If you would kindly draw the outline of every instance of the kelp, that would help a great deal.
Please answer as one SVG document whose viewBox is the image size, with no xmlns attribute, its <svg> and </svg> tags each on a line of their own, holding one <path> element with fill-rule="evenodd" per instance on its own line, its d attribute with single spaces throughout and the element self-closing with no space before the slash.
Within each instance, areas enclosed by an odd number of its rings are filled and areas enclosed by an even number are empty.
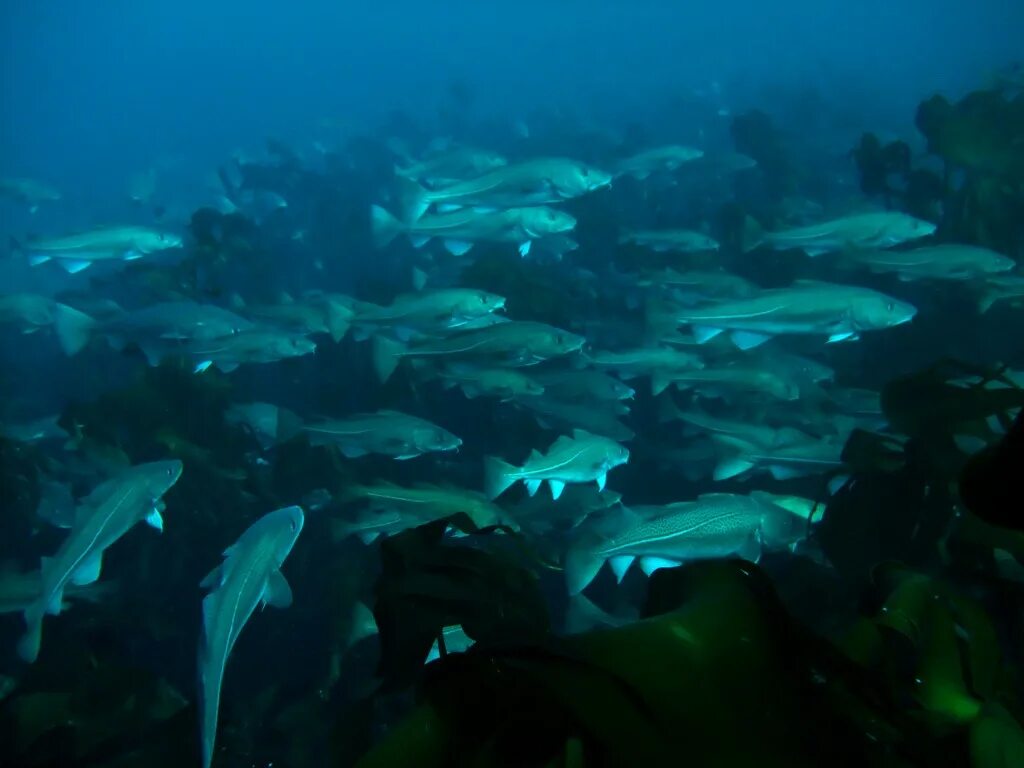
<svg viewBox="0 0 1024 768">
<path fill-rule="evenodd" d="M 416 681 L 430 648 L 436 640 L 443 656 L 445 651 L 442 629 L 459 624 L 469 637 L 479 642 L 527 640 L 545 636 L 549 627 L 547 608 L 536 576 L 513 555 L 495 548 L 488 550 L 445 536 L 452 525 L 470 538 L 493 537 L 520 538 L 513 531 L 499 527 L 479 530 L 463 512 L 386 538 L 381 545 L 381 573 L 374 590 L 374 615 L 380 635 L 381 654 L 378 672 L 385 690 L 395 690 Z"/>
<path fill-rule="evenodd" d="M 634 624 L 559 639 L 547 636 L 528 643 L 483 639 L 466 653 L 450 655 L 429 665 L 417 689 L 417 707 L 357 764 L 362 768 L 382 766 L 619 766 L 669 762 L 705 766 L 766 765 L 869 765 L 990 766 L 1019 747 L 1018 702 L 1006 687 L 993 625 L 982 606 L 919 573 L 894 566 L 875 572 L 878 608 L 862 617 L 840 647 L 807 631 L 787 614 L 765 575 L 753 564 L 719 560 L 660 570 L 652 577 L 642 619 Z"/>
<path fill-rule="evenodd" d="M 91 659 L 88 665 L 75 665 L 75 673 L 60 681 L 27 679 L 0 709 L 0 727 L 9 732 L 3 735 L 5 762 L 27 766 L 58 765 L 175 765 L 188 760 L 191 755 L 192 720 L 188 717 L 187 700 L 170 683 L 142 668 L 130 666 L 110 656 Z"/>
</svg>

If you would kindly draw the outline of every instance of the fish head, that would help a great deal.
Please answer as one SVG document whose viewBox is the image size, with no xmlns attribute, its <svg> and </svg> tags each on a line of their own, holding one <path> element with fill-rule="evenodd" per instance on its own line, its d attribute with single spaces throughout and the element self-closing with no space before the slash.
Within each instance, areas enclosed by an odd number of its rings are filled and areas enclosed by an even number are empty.
<svg viewBox="0 0 1024 768">
<path fill-rule="evenodd" d="M 978 259 L 978 266 L 983 273 L 990 274 L 995 274 L 1007 272 L 1016 268 L 1016 261 L 1011 258 L 995 252 L 989 252 L 983 257 Z"/>
<path fill-rule="evenodd" d="M 252 527 L 260 526 L 262 536 L 269 538 L 271 547 L 275 555 L 275 560 L 279 563 L 283 562 L 291 550 L 304 525 L 304 510 L 298 506 L 292 506 L 273 511 L 268 513 Z"/>
<path fill-rule="evenodd" d="M 495 152 L 481 150 L 473 153 L 470 164 L 473 169 L 481 175 L 505 166 L 508 164 L 507 158 Z"/>
<path fill-rule="evenodd" d="M 904 214 L 899 214 L 891 218 L 889 225 L 886 229 L 887 241 L 892 244 L 897 244 L 930 236 L 935 233 L 937 226 L 931 222 L 923 220 Z"/>
<path fill-rule="evenodd" d="M 627 400 L 635 398 L 635 389 L 615 379 L 611 384 L 611 389 L 614 399 L 619 400 Z"/>
<path fill-rule="evenodd" d="M 550 181 L 562 199 L 573 198 L 611 185 L 613 178 L 612 174 L 577 161 L 572 161 L 556 166 L 551 174 Z"/>
<path fill-rule="evenodd" d="M 626 464 L 629 460 L 630 454 L 629 450 L 624 446 L 618 443 L 611 442 L 607 456 L 607 466 L 610 468 Z"/>
<path fill-rule="evenodd" d="M 549 207 L 521 208 L 520 216 L 523 229 L 532 237 L 537 238 L 549 235 L 564 233 L 574 229 L 577 223 L 573 215 Z"/>
<path fill-rule="evenodd" d="M 467 291 L 455 315 L 467 317 L 477 317 L 505 309 L 506 297 L 480 290 Z"/>
<path fill-rule="evenodd" d="M 553 328 L 545 335 L 539 344 L 540 348 L 532 350 L 541 358 L 555 357 L 568 354 L 580 350 L 585 342 L 585 338 L 576 334 L 561 329 Z"/>
<path fill-rule="evenodd" d="M 453 434 L 441 428 L 429 429 L 430 428 L 414 429 L 412 437 L 414 446 L 418 449 L 424 451 L 440 451 L 444 452 L 457 450 L 462 445 L 462 440 Z"/>
<path fill-rule="evenodd" d="M 883 294 L 873 294 L 854 301 L 851 307 L 851 320 L 854 327 L 861 330 L 882 329 L 900 325 L 911 321 L 916 314 L 917 310 L 913 305 Z"/>
<path fill-rule="evenodd" d="M 176 459 L 148 463 L 135 468 L 139 475 L 140 482 L 145 486 L 148 495 L 155 500 L 163 496 L 179 479 L 183 470 L 183 463 Z"/>
<path fill-rule="evenodd" d="M 314 353 L 316 349 L 316 343 L 307 337 L 299 335 L 285 335 L 281 335 L 272 337 L 270 346 L 276 355 L 282 357 L 291 357 L 302 356 Z"/>
<path fill-rule="evenodd" d="M 136 239 L 136 245 L 142 252 L 147 253 L 164 250 L 173 249 L 177 249 L 183 247 L 183 237 L 173 232 L 153 232 L 146 232 Z"/>
</svg>

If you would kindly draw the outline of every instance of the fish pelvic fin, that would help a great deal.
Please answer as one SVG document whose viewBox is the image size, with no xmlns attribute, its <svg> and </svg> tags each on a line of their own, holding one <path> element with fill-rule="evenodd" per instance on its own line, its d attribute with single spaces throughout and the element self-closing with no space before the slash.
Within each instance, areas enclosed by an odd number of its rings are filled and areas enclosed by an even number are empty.
<svg viewBox="0 0 1024 768">
<path fill-rule="evenodd" d="M 25 616 L 27 627 L 26 631 L 19 640 L 17 647 L 17 651 L 20 658 L 27 663 L 35 662 L 39 654 L 41 642 L 43 615 L 36 611 L 26 612 Z"/>
</svg>

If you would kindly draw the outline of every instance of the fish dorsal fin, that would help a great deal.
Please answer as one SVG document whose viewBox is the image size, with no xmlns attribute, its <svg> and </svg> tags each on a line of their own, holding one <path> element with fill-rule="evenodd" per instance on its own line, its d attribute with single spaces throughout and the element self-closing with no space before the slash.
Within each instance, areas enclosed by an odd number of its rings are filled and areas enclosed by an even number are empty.
<svg viewBox="0 0 1024 768">
<path fill-rule="evenodd" d="M 531 450 L 528 459 L 528 461 L 543 459 L 543 455 L 538 449 L 535 448 Z M 555 444 L 557 444 L 557 440 Z"/>
<path fill-rule="evenodd" d="M 572 439 L 577 440 L 589 439 L 595 437 L 593 434 L 587 431 L 580 428 L 574 428 L 572 435 Z"/>
</svg>

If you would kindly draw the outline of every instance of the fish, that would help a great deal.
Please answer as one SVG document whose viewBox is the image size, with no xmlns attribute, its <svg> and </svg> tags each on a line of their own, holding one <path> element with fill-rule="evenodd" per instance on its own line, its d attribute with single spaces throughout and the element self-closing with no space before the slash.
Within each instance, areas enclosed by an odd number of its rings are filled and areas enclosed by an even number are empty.
<svg viewBox="0 0 1024 768">
<path fill-rule="evenodd" d="M 640 180 L 646 179 L 651 173 L 662 171 L 673 171 L 687 163 L 699 160 L 704 157 L 704 152 L 699 149 L 678 145 L 667 145 L 642 151 L 632 156 L 619 161 L 616 165 L 616 176 L 629 175 Z"/>
<path fill-rule="evenodd" d="M 29 293 L 16 293 L 0 296 L 0 324 L 11 325 L 24 334 L 32 334 L 44 328 L 53 328 L 62 349 L 67 356 L 76 355 L 88 341 L 89 335 L 87 329 L 93 324 L 91 318 L 86 314 L 72 307 L 45 296 Z"/>
<path fill-rule="evenodd" d="M 794 400 L 800 396 L 799 385 L 768 369 L 735 365 L 718 367 L 706 367 L 700 370 L 656 372 L 652 377 L 652 393 L 656 395 L 672 384 L 679 390 L 691 390 L 705 397 L 718 397 L 727 399 L 739 396 L 764 394 L 779 400 Z"/>
<path fill-rule="evenodd" d="M 619 236 L 619 244 L 631 244 L 649 248 L 657 252 L 697 253 L 718 251 L 720 247 L 719 243 L 708 235 L 690 230 L 676 229 L 672 230 L 640 230 L 627 232 Z"/>
<path fill-rule="evenodd" d="M 516 404 L 531 411 L 540 426 L 549 429 L 583 429 L 594 434 L 603 436 L 619 442 L 628 442 L 636 436 L 634 431 L 617 419 L 615 415 L 623 415 L 629 411 L 627 406 L 617 404 L 613 407 L 607 403 L 588 403 L 584 401 L 565 401 L 543 396 L 520 396 L 515 399 Z"/>
<path fill-rule="evenodd" d="M 505 306 L 506 298 L 480 289 L 449 288 L 401 295 L 384 307 L 362 302 L 356 306 L 353 320 L 354 336 L 358 339 L 368 338 L 372 334 L 387 330 L 400 339 L 406 340 L 421 336 L 444 335 L 471 325 L 475 322 L 501 311 Z"/>
<path fill-rule="evenodd" d="M 582 348 L 585 340 L 582 336 L 542 323 L 530 321 L 512 321 L 455 334 L 439 339 L 430 339 L 406 345 L 378 335 L 374 337 L 373 360 L 375 370 L 380 381 L 387 381 L 401 359 L 437 360 L 447 364 L 452 361 L 470 361 L 488 365 L 502 365 L 514 367 L 524 367 L 569 354 Z"/>
<path fill-rule="evenodd" d="M 528 256 L 534 240 L 570 232 L 576 227 L 576 219 L 568 213 L 544 206 L 508 209 L 482 212 L 472 208 L 461 208 L 454 211 L 432 215 L 426 214 L 410 223 L 404 223 L 381 206 L 371 206 L 371 226 L 376 247 L 383 248 L 390 244 L 398 234 L 406 234 L 415 247 L 422 247 L 435 238 L 441 239 L 446 249 L 455 256 L 463 256 L 478 242 L 515 243 L 521 256 Z"/>
<path fill-rule="evenodd" d="M 302 431 L 303 424 L 302 419 L 290 410 L 274 404 L 264 402 L 232 403 L 225 412 L 224 417 L 227 424 L 240 427 L 248 431 L 265 450 L 290 439 Z"/>
<path fill-rule="evenodd" d="M 24 613 L 27 608 L 39 600 L 43 585 L 40 571 L 23 572 L 11 563 L 0 563 L 0 614 Z M 67 584 L 62 595 L 65 601 L 61 606 L 62 612 L 69 607 L 68 601 L 99 602 L 114 592 L 112 583 L 94 583 L 86 585 Z"/>
<path fill-rule="evenodd" d="M 621 377 L 628 380 L 636 377 L 649 376 L 652 380 L 652 390 L 656 385 L 655 380 L 660 383 L 662 377 L 672 372 L 682 372 L 704 368 L 704 362 L 698 355 L 671 347 L 656 347 L 652 346 L 616 351 L 593 350 L 583 353 L 580 358 L 581 363 L 589 367 L 617 373 Z"/>
<path fill-rule="evenodd" d="M 509 513 L 516 524 L 534 533 L 541 534 L 559 528 L 571 529 L 580 525 L 592 515 L 602 516 L 621 504 L 622 495 L 609 488 L 600 491 L 595 485 L 567 484 L 556 504 L 548 497 L 541 494 L 526 497 L 512 508 Z"/>
<path fill-rule="evenodd" d="M 163 525 L 161 499 L 180 478 L 184 466 L 177 459 L 135 465 L 95 488 L 76 508 L 74 525 L 53 557 L 43 558 L 41 569 L 41 587 L 39 598 L 25 609 L 24 614 L 27 629 L 18 645 L 19 657 L 28 662 L 34 662 L 38 656 L 41 642 L 43 617 L 48 614 L 59 615 L 67 584 L 79 586 L 91 584 L 99 579 L 104 552 L 137 523 L 144 520 L 152 527 L 162 531 Z"/>
<path fill-rule="evenodd" d="M 544 205 L 561 202 L 610 186 L 613 175 L 579 161 L 567 158 L 555 157 L 551 158 L 538 158 L 498 168 L 478 177 L 433 190 L 423 188 L 408 179 L 401 185 L 403 218 L 408 222 L 418 220 L 431 205 L 442 206 L 448 211 L 454 206 L 500 209 Z"/>
<path fill-rule="evenodd" d="M 798 249 L 813 257 L 832 252 L 852 250 L 882 249 L 928 237 L 935 233 L 936 225 L 895 210 L 856 214 L 796 228 L 774 232 L 762 232 L 756 223 L 748 222 L 748 230 L 744 242 L 744 251 L 751 251 L 762 245 L 777 250 Z"/>
<path fill-rule="evenodd" d="M 304 512 L 299 506 L 292 506 L 267 513 L 248 528 L 235 543 L 224 551 L 224 561 L 206 576 L 200 584 L 200 588 L 210 590 L 202 602 L 203 628 L 198 661 L 200 688 L 200 731 L 203 767 L 210 768 L 214 753 L 222 682 L 227 661 L 243 628 L 258 606 L 263 605 L 281 608 L 289 607 L 293 600 L 291 588 L 281 572 L 281 567 L 291 551 L 304 526 Z"/>
<path fill-rule="evenodd" d="M 674 503 L 641 511 L 623 508 L 617 518 L 579 532 L 569 546 L 563 561 L 569 595 L 579 594 L 591 583 L 605 562 L 610 564 L 619 582 L 636 560 L 647 575 L 659 569 L 694 560 L 735 556 L 757 562 L 766 546 L 781 546 L 802 535 L 799 519 L 780 507 L 740 494 L 711 493 L 699 496 L 696 500 Z"/>
<path fill-rule="evenodd" d="M 508 165 L 508 159 L 496 152 L 471 146 L 460 146 L 448 150 L 430 153 L 418 161 L 409 161 L 406 165 L 394 167 L 394 174 L 432 185 L 447 185 L 482 175 Z"/>
<path fill-rule="evenodd" d="M 612 439 L 592 434 L 581 429 L 575 429 L 571 436 L 562 435 L 550 447 L 545 455 L 534 449 L 522 467 L 516 467 L 495 456 L 484 457 L 485 493 L 488 498 L 495 499 L 516 482 L 523 480 L 530 496 L 534 496 L 544 481 L 548 482 L 553 500 L 557 500 L 567 484 L 595 482 L 600 490 L 604 489 L 609 471 L 628 462 L 629 450 Z"/>
<path fill-rule="evenodd" d="M 978 311 L 983 314 L 989 311 L 995 304 L 1005 302 L 1015 306 L 1024 303 L 1024 276 L 1016 275 L 987 276 L 980 288 L 978 302 Z"/>
<path fill-rule="evenodd" d="M 600 371 L 584 369 L 566 369 L 537 371 L 531 374 L 533 379 L 543 386 L 543 392 L 536 394 L 546 394 L 555 399 L 563 401 L 617 401 L 634 399 L 635 390 L 617 378 Z"/>
<path fill-rule="evenodd" d="M 918 311 L 913 305 L 869 288 L 807 280 L 798 280 L 786 288 L 765 290 L 750 298 L 724 301 L 706 306 L 677 309 L 673 319 L 677 324 L 691 326 L 699 343 L 705 343 L 724 331 L 729 331 L 730 340 L 741 350 L 752 349 L 781 334 L 825 335 L 830 343 L 858 339 L 860 332 L 885 329 L 910 322 Z"/>
<path fill-rule="evenodd" d="M 180 348 L 180 353 L 195 359 L 195 372 L 200 373 L 213 366 L 225 373 L 234 372 L 241 364 L 262 363 L 273 363 L 284 359 L 313 354 L 318 346 L 305 335 L 271 329 L 254 328 L 218 339 L 196 339 L 185 342 Z"/>
<path fill-rule="evenodd" d="M 184 353 L 183 346 L 188 341 L 209 341 L 232 336 L 244 331 L 254 330 L 257 326 L 250 321 L 222 307 L 190 301 L 156 303 L 130 312 L 118 311 L 103 320 L 78 312 L 68 312 L 58 307 L 55 316 L 57 334 L 68 339 L 66 349 L 79 350 L 94 336 L 102 336 L 115 350 L 123 350 L 128 344 L 134 344 L 142 351 L 151 365 L 158 365 L 165 356 Z"/>
<path fill-rule="evenodd" d="M 43 182 L 34 179 L 21 177 L 5 177 L 0 179 L 0 197 L 7 198 L 29 206 L 29 213 L 35 213 L 42 203 L 59 202 L 62 198 L 62 194 L 55 188 Z"/>
<path fill-rule="evenodd" d="M 736 477 L 745 477 L 755 472 L 769 472 L 777 481 L 832 472 L 843 467 L 842 454 L 846 439 L 815 438 L 808 435 L 801 439 L 790 439 L 770 445 L 760 445 L 745 438 L 717 433 L 711 437 L 722 449 L 725 454 L 714 469 L 713 479 L 719 481 Z M 795 429 L 787 434 L 795 434 Z"/>
<path fill-rule="evenodd" d="M 255 321 L 270 324 L 282 330 L 288 330 L 305 335 L 314 334 L 328 334 L 335 342 L 339 342 L 346 336 L 355 316 L 355 300 L 340 294 L 329 294 L 311 290 L 297 300 L 287 293 L 282 293 L 277 304 L 248 304 L 238 296 L 233 297 L 233 309 Z"/>
<path fill-rule="evenodd" d="M 373 453 L 385 455 L 400 460 L 406 460 L 431 452 L 456 451 L 462 443 L 461 439 L 439 426 L 423 419 L 393 410 L 382 410 L 372 413 L 360 413 L 339 419 L 333 419 L 307 424 L 302 429 L 312 446 L 336 446 L 346 458 L 354 458 Z"/>
<path fill-rule="evenodd" d="M 419 484 L 407 487 L 383 481 L 369 485 L 355 485 L 347 490 L 346 498 L 348 502 L 365 504 L 369 512 L 336 522 L 333 529 L 337 538 L 356 535 L 366 544 L 378 537 L 463 512 L 480 528 L 509 522 L 509 516 L 499 507 L 479 492 L 448 485 Z"/>
<path fill-rule="evenodd" d="M 0 421 L 0 436 L 6 439 L 25 444 L 36 444 L 59 441 L 66 444 L 71 436 L 59 425 L 61 414 L 53 414 L 25 421 Z"/>
<path fill-rule="evenodd" d="M 874 273 L 892 273 L 905 282 L 920 280 L 943 280 L 968 281 L 1008 272 L 1017 266 L 1014 260 L 995 251 L 982 247 L 958 244 L 942 244 L 898 251 L 884 250 L 850 251 L 844 254 L 844 258 L 853 265 L 863 267 Z"/>
<path fill-rule="evenodd" d="M 470 399 L 485 396 L 496 396 L 505 402 L 519 397 L 536 397 L 544 394 L 546 388 L 529 375 L 517 369 L 480 367 L 469 364 L 453 363 L 442 367 L 437 374 L 447 388 L 458 387 Z"/>
<path fill-rule="evenodd" d="M 180 235 L 137 226 L 116 226 L 99 228 L 65 236 L 38 238 L 20 242 L 11 237 L 11 250 L 25 254 L 33 267 L 53 260 L 70 273 L 75 274 L 98 262 L 129 261 L 170 250 L 183 248 L 183 241 Z"/>
</svg>

